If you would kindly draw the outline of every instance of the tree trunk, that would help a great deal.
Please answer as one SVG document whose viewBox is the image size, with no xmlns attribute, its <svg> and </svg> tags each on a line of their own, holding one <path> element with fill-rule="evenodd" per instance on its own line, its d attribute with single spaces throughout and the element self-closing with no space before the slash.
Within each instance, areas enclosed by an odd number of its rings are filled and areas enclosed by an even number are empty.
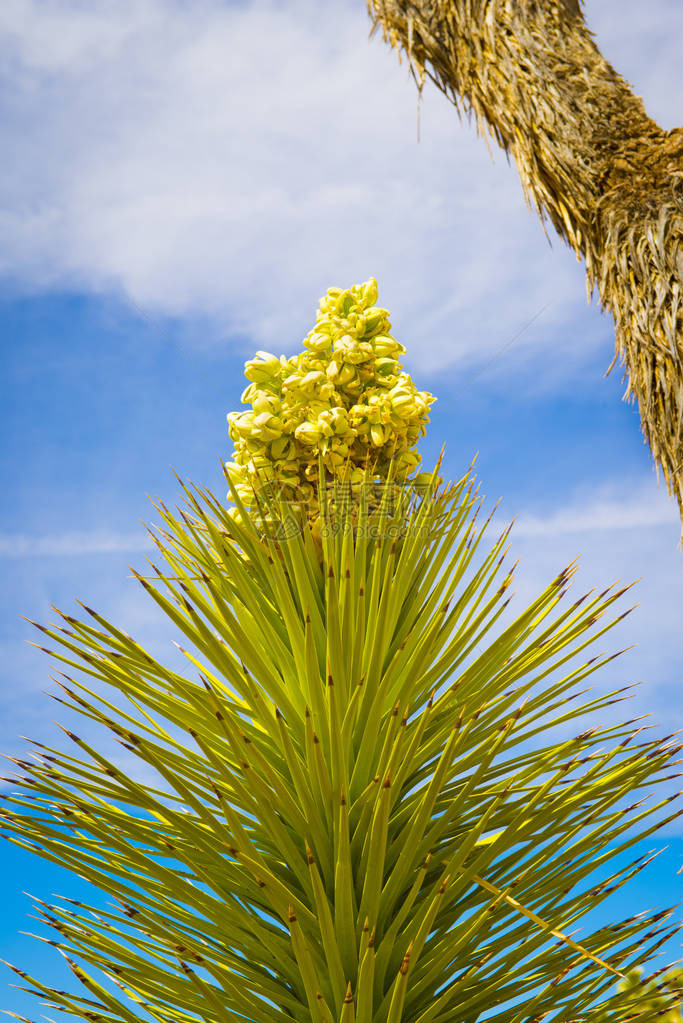
<svg viewBox="0 0 683 1023">
<path fill-rule="evenodd" d="M 642 102 L 601 54 L 586 26 L 579 0 L 368 0 L 369 14 L 391 44 L 406 53 L 421 87 L 426 75 L 463 111 L 473 113 L 481 130 L 485 130 L 515 159 L 526 197 L 585 262 L 589 292 L 597 286 L 603 306 L 612 311 L 616 329 L 616 355 L 626 367 L 627 396 L 637 399 L 643 433 L 683 514 L 683 306 L 680 299 L 683 274 L 683 129 L 664 131 L 646 115 Z"/>
</svg>

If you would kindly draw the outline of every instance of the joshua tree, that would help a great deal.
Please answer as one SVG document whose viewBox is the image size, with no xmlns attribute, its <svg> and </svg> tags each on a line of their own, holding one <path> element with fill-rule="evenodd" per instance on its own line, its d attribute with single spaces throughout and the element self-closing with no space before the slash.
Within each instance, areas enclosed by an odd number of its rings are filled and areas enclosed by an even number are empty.
<svg viewBox="0 0 683 1023">
<path fill-rule="evenodd" d="M 601 54 L 585 24 L 581 0 L 371 0 L 367 2 L 375 28 L 379 26 L 390 43 L 408 56 L 420 87 L 427 76 L 462 110 L 474 115 L 478 128 L 489 135 L 515 159 L 526 198 L 585 262 L 589 292 L 597 288 L 603 305 L 613 313 L 616 330 L 616 359 L 623 361 L 628 382 L 626 394 L 638 402 L 643 434 L 683 513 L 683 128 L 665 132 L 646 114 L 642 102 Z"/>
<path fill-rule="evenodd" d="M 160 663 L 125 632 L 88 607 L 86 622 L 63 613 L 64 626 L 40 627 L 57 645 L 62 703 L 112 734 L 143 771 L 128 769 L 70 730 L 71 752 L 36 743 L 35 762 L 17 761 L 23 776 L 2 814 L 6 838 L 72 869 L 114 900 L 34 902 L 81 987 L 72 993 L 54 989 L 13 966 L 28 988 L 68 1015 L 98 1023 L 286 1023 L 444 1023 L 448 1021 L 629 1020 L 650 1023 L 653 990 L 667 1009 L 676 996 L 654 976 L 621 991 L 614 982 L 639 967 L 678 929 L 667 910 L 595 926 L 578 941 L 575 924 L 648 864 L 648 856 L 629 861 L 622 854 L 667 821 L 669 797 L 647 795 L 668 773 L 680 747 L 667 739 L 647 738 L 632 724 L 601 723 L 601 713 L 624 693 L 586 695 L 584 681 L 612 657 L 581 654 L 613 626 L 612 607 L 622 593 L 609 590 L 562 603 L 575 568 L 560 571 L 532 604 L 514 616 L 506 612 L 512 571 L 503 566 L 509 531 L 487 544 L 473 477 L 444 486 L 435 471 L 417 476 L 414 446 L 425 426 L 432 396 L 417 390 L 398 362 L 400 350 L 372 283 L 327 294 L 303 352 L 290 360 L 262 353 L 247 365 L 249 411 L 229 417 L 236 459 L 226 469 L 233 507 L 200 488 L 183 485 L 186 506 L 174 514 L 159 502 L 162 525 L 154 534 L 166 566 L 139 581 L 183 636 L 186 671 Z"/>
</svg>

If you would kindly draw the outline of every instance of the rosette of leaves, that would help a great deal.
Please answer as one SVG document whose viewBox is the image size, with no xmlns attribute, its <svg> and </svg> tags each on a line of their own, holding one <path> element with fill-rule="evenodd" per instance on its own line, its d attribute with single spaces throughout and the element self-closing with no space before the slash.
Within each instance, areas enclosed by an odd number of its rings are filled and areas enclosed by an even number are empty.
<svg viewBox="0 0 683 1023">
<path fill-rule="evenodd" d="M 322 558 L 307 521 L 285 502 L 265 509 L 280 531 L 256 525 L 233 486 L 238 518 L 206 490 L 184 486 L 187 507 L 175 514 L 159 504 L 163 525 L 155 534 L 163 563 L 139 582 L 183 637 L 184 668 L 157 660 L 123 630 L 89 608 L 84 622 L 65 614 L 61 626 L 42 627 L 64 672 L 58 679 L 64 705 L 117 739 L 134 771 L 71 729 L 68 750 L 36 744 L 35 761 L 18 761 L 21 782 L 6 797 L 1 821 L 8 840 L 79 874 L 111 900 L 34 902 L 74 975 L 73 990 L 58 990 L 15 967 L 23 986 L 69 1017 L 101 1023 L 334 1023 L 448 1023 L 459 1021 L 651 1020 L 651 988 L 614 992 L 615 980 L 640 967 L 677 929 L 666 911 L 620 919 L 576 935 L 577 922 L 647 865 L 648 857 L 624 858 L 627 850 L 673 817 L 657 785 L 668 775 L 679 746 L 602 715 L 623 693 L 588 693 L 586 679 L 612 658 L 586 650 L 612 628 L 619 591 L 567 598 L 573 566 L 559 573 L 530 605 L 514 615 L 507 607 L 512 572 L 504 564 L 508 533 L 487 541 L 473 478 L 438 487 L 436 470 L 426 489 L 399 488 L 372 510 L 361 486 L 354 512 L 330 521 L 325 487 L 320 493 Z"/>
<path fill-rule="evenodd" d="M 419 467 L 420 457 L 415 446 L 425 431 L 433 396 L 417 388 L 398 360 L 405 349 L 389 332 L 391 327 L 387 310 L 377 306 L 377 281 L 373 279 L 345 290 L 332 287 L 320 301 L 315 326 L 303 341 L 303 351 L 289 359 L 262 352 L 245 364 L 245 376 L 250 382 L 241 399 L 252 409 L 228 414 L 229 434 L 235 445 L 233 460 L 226 468 L 243 504 L 254 514 L 262 489 L 308 509 L 310 518 L 319 523 L 317 498 L 320 464 L 327 484 L 342 480 L 356 494 L 369 468 L 380 486 L 391 466 L 394 479 L 402 482 Z"/>
</svg>

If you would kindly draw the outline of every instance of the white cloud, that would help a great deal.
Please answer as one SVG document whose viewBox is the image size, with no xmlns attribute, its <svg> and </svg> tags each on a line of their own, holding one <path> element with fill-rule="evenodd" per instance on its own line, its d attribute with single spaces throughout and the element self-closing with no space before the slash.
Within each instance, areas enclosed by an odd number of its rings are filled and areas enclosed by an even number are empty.
<svg viewBox="0 0 683 1023">
<path fill-rule="evenodd" d="M 615 616 L 636 605 L 636 609 L 599 642 L 599 648 L 611 653 L 635 644 L 635 648 L 611 663 L 590 680 L 599 692 L 610 691 L 635 682 L 644 683 L 634 694 L 630 704 L 613 708 L 616 720 L 651 712 L 654 725 L 669 730 L 683 725 L 680 615 L 683 604 L 683 556 L 678 543 L 679 526 L 663 487 L 656 491 L 629 479 L 592 492 L 580 488 L 569 495 L 565 505 L 557 505 L 557 497 L 544 509 L 520 510 L 510 536 L 510 559 L 521 559 L 514 580 L 515 599 L 512 606 L 521 611 L 569 563 L 579 558 L 571 592 L 577 597 L 594 587 L 596 594 L 612 583 L 623 586 L 638 582 L 614 607 Z M 506 506 L 506 512 L 511 515 L 517 510 Z"/>
<path fill-rule="evenodd" d="M 95 554 L 105 554 L 148 551 L 154 549 L 154 543 L 143 533 L 119 533 L 102 531 L 84 532 L 73 531 L 60 534 L 41 536 L 33 536 L 26 534 L 10 534 L 0 535 L 0 558 L 44 557 L 49 556 L 89 556 Z"/>
<path fill-rule="evenodd" d="M 640 495 L 624 494 L 619 498 L 606 496 L 602 498 L 578 501 L 569 506 L 555 510 L 545 516 L 534 514 L 522 514 L 515 520 L 514 533 L 517 537 L 534 537 L 636 530 L 664 527 L 670 532 L 675 518 L 671 502 L 663 489 L 657 493 L 650 488 Z"/>
<path fill-rule="evenodd" d="M 281 350 L 294 347 L 310 323 L 317 298 L 330 283 L 350 283 L 375 275 L 401 334 L 411 338 L 424 369 L 465 358 L 480 362 L 552 298 L 552 305 L 515 345 L 515 355 L 531 345 L 546 345 L 548 333 L 568 322 L 583 339 L 561 351 L 565 364 L 580 357 L 610 325 L 584 310 L 583 271 L 559 243 L 551 254 L 536 218 L 524 207 L 516 174 L 499 151 L 491 162 L 485 144 L 434 89 L 425 89 L 421 144 L 416 143 L 416 90 L 406 71 L 379 38 L 367 43 L 369 23 L 362 0 L 225 3 L 209 0 L 188 6 L 172 0 L 76 3 L 71 0 L 5 0 L 0 15 L 0 125 L 7 144 L 2 193 L 0 271 L 25 288 L 65 287 L 129 295 L 152 315 L 206 315 L 220 330 L 247 333 L 255 342 Z M 679 19 L 666 0 L 655 0 L 644 10 L 632 0 L 628 4 L 591 0 L 587 13 L 605 29 L 609 11 L 638 45 L 643 24 L 648 24 L 651 44 L 662 43 L 657 76 L 645 76 L 656 91 L 676 94 L 677 53 L 658 8 Z M 634 46 L 633 68 L 653 63 Z M 577 331 L 577 320 L 591 327 Z"/>
<path fill-rule="evenodd" d="M 665 129 L 679 127 L 683 122 L 683 111 L 680 99 L 683 87 L 680 53 L 683 36 L 683 7 L 678 0 L 655 0 L 647 6 L 635 0 L 588 0 L 585 4 L 587 23 L 595 35 L 604 55 L 632 85 L 636 94 L 644 99 L 647 112 Z"/>
</svg>

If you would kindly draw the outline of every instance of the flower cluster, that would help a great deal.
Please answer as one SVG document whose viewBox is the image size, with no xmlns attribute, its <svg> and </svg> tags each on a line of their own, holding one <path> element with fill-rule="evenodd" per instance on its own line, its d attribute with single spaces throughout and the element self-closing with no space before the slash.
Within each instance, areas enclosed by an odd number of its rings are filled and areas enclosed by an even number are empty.
<svg viewBox="0 0 683 1023">
<path fill-rule="evenodd" d="M 347 290 L 332 287 L 320 301 L 315 327 L 303 341 L 303 351 L 289 359 L 262 352 L 245 364 L 245 376 L 250 382 L 241 399 L 252 409 L 228 414 L 229 432 L 235 446 L 233 460 L 225 467 L 240 498 L 247 507 L 254 507 L 257 492 L 265 485 L 276 482 L 278 495 L 287 501 L 308 506 L 314 513 L 320 460 L 328 482 L 341 481 L 353 487 L 367 479 L 368 468 L 375 479 L 386 479 L 391 463 L 396 481 L 403 481 L 419 466 L 420 456 L 414 449 L 428 422 L 430 405 L 436 399 L 427 392 L 419 391 L 398 360 L 405 348 L 391 336 L 387 310 L 377 307 L 377 282 L 373 279 Z"/>
</svg>

